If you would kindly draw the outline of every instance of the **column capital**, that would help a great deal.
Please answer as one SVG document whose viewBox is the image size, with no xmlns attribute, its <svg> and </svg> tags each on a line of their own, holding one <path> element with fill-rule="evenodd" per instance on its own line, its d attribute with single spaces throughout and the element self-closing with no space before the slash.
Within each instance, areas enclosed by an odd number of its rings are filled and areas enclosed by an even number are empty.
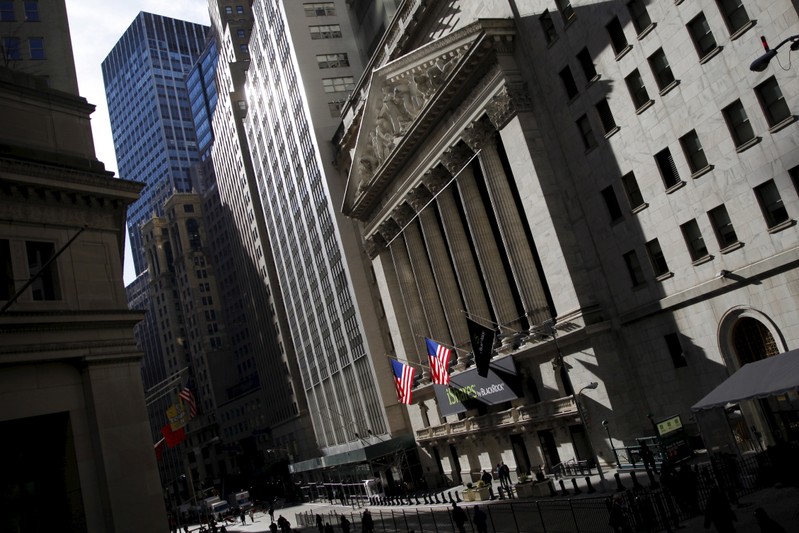
<svg viewBox="0 0 799 533">
<path fill-rule="evenodd" d="M 426 172 L 422 178 L 422 183 L 426 186 L 428 190 L 435 194 L 439 192 L 448 184 L 451 177 L 445 169 L 440 166 L 436 166 Z"/>
<path fill-rule="evenodd" d="M 399 234 L 401 228 L 392 218 L 388 218 L 381 223 L 378 227 L 377 230 L 383 239 L 387 242 L 391 241 L 395 237 Z"/>
<path fill-rule="evenodd" d="M 405 199 L 417 213 L 421 212 L 424 207 L 432 200 L 433 196 L 429 190 L 424 185 L 420 185 L 410 191 Z"/>
<path fill-rule="evenodd" d="M 370 259 L 374 260 L 386 247 L 387 240 L 379 232 L 375 232 L 367 238 L 364 242 L 365 251 Z"/>
<path fill-rule="evenodd" d="M 462 169 L 467 162 L 475 153 L 465 145 L 460 142 L 446 151 L 441 158 L 441 162 L 450 174 L 455 175 Z"/>
<path fill-rule="evenodd" d="M 494 146 L 497 130 L 491 122 L 486 120 L 480 120 L 473 123 L 463 131 L 462 136 L 467 145 L 473 150 L 477 151 L 487 146 Z"/>
<path fill-rule="evenodd" d="M 399 226 L 401 228 L 405 226 L 416 216 L 416 212 L 405 202 L 404 202 L 391 212 L 391 216 L 394 220 Z"/>
</svg>

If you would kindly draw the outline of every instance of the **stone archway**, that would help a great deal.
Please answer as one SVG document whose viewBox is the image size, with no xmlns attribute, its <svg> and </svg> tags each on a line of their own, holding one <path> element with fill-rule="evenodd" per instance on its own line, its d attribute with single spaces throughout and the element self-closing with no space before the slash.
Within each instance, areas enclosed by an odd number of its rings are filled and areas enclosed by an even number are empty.
<svg viewBox="0 0 799 533">
<path fill-rule="evenodd" d="M 719 349 L 731 374 L 745 364 L 761 360 L 779 354 L 786 350 L 783 338 L 777 326 L 767 315 L 748 307 L 738 307 L 729 310 L 720 320 L 718 333 Z M 780 410 L 775 399 L 765 399 L 742 402 L 738 405 L 728 407 L 726 412 L 730 427 L 740 451 L 756 450 L 771 443 L 782 433 L 780 429 Z"/>
</svg>

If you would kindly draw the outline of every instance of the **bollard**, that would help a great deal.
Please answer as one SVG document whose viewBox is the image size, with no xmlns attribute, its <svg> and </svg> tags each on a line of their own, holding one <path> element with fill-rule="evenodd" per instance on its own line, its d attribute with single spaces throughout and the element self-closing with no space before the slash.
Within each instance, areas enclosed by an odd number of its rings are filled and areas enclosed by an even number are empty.
<svg viewBox="0 0 799 533">
<path fill-rule="evenodd" d="M 554 485 L 551 480 L 549 481 L 547 481 L 547 486 L 549 490 L 550 494 L 550 497 L 553 497 L 557 495 L 557 494 L 554 488 Z"/>
<path fill-rule="evenodd" d="M 649 481 L 649 485 L 654 488 L 660 487 L 659 486 L 659 484 L 655 477 L 655 476 L 651 469 L 647 468 L 646 471 Z"/>
<path fill-rule="evenodd" d="M 561 490 L 559 494 L 562 496 L 568 496 L 569 494 L 570 493 L 566 490 L 564 480 L 560 479 L 559 483 Z"/>
<path fill-rule="evenodd" d="M 633 489 L 639 489 L 643 487 L 637 479 L 636 472 L 632 471 L 631 473 L 630 471 L 630 477 L 633 484 Z"/>
<path fill-rule="evenodd" d="M 498 486 L 498 496 L 499 500 L 503 500 L 505 499 L 504 494 L 504 489 L 501 485 L 499 488 Z"/>
<path fill-rule="evenodd" d="M 622 492 L 626 490 L 625 486 L 622 483 L 620 475 L 617 471 L 614 475 L 614 476 L 616 483 L 616 491 L 618 492 Z"/>
<path fill-rule="evenodd" d="M 587 492 L 590 494 L 595 493 L 596 491 L 591 482 L 590 476 L 586 476 L 585 479 L 586 484 L 587 488 Z"/>
<path fill-rule="evenodd" d="M 452 493 L 453 492 L 449 491 L 447 493 L 449 503 L 455 503 L 455 501 L 452 495 Z"/>
<path fill-rule="evenodd" d="M 420 503 L 418 492 L 416 495 L 415 493 L 415 499 L 416 505 L 421 505 L 421 501 Z"/>
<path fill-rule="evenodd" d="M 576 480 L 576 478 L 572 478 L 571 480 L 573 487 L 573 494 L 576 495 L 580 494 L 583 492 L 582 491 L 578 486 Z"/>
<path fill-rule="evenodd" d="M 457 491 L 456 490 L 455 495 L 456 501 L 459 503 L 461 503 L 460 493 Z"/>
<path fill-rule="evenodd" d="M 437 493 L 435 493 L 435 503 L 437 504 L 442 503 L 439 500 L 439 494 Z"/>
</svg>

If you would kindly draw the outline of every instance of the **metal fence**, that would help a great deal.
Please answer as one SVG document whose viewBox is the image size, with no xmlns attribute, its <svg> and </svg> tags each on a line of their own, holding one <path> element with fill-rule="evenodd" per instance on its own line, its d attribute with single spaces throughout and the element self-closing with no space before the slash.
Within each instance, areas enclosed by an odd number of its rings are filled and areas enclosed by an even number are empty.
<svg viewBox="0 0 799 533">
<path fill-rule="evenodd" d="M 614 494 L 600 496 L 558 497 L 536 500 L 507 499 L 480 506 L 488 516 L 488 530 L 497 533 L 512 533 L 522 531 L 532 533 L 607 533 L 613 530 L 609 524 L 611 504 L 614 498 L 620 502 L 628 531 L 646 532 L 673 531 L 684 521 L 701 513 L 712 489 L 717 486 L 735 506 L 740 497 L 774 483 L 782 475 L 786 475 L 784 458 L 796 457 L 796 448 L 787 452 L 771 450 L 739 457 L 732 455 L 715 455 L 706 463 L 675 468 L 667 464 L 649 478 L 650 484 L 642 484 L 640 478 L 647 474 L 631 472 L 616 475 L 616 485 Z M 458 531 L 451 518 L 451 505 L 427 506 L 418 504 L 419 495 L 395 500 L 394 507 L 370 507 L 376 533 L 431 533 Z M 344 512 L 329 512 L 321 515 L 323 524 L 330 523 L 338 532 L 342 514 L 350 521 L 354 532 L 361 532 L 361 512 L 355 508 Z M 296 524 L 301 527 L 316 527 L 316 514 L 308 512 L 296 515 Z M 477 532 L 472 520 L 474 504 L 462 504 L 470 519 L 466 531 Z"/>
</svg>

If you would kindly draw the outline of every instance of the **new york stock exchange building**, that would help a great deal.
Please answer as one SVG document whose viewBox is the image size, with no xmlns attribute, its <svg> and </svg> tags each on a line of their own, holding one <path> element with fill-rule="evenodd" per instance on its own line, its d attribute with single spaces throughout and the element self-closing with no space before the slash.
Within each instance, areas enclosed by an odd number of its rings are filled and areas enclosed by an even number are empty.
<svg viewBox="0 0 799 533">
<path fill-rule="evenodd" d="M 760 50 L 725 46 L 726 64 L 697 54 L 688 22 L 700 14 L 709 21 L 719 46 L 733 39 L 716 4 L 660 2 L 428 2 L 404 1 L 349 102 L 338 141 L 340 166 L 347 180 L 343 211 L 360 229 L 380 293 L 394 357 L 415 368 L 418 378 L 408 410 L 428 485 L 467 483 L 504 461 L 514 477 L 541 469 L 550 474 L 574 464 L 612 466 L 648 436 L 662 444 L 670 430 L 679 430 L 679 444 L 661 452 L 679 458 L 687 450 L 701 447 L 746 451 L 780 438 L 795 440 L 796 396 L 786 395 L 755 402 L 722 402 L 727 409 L 698 411 L 691 408 L 746 363 L 763 360 L 797 347 L 797 190 L 797 126 L 792 120 L 778 127 L 755 106 L 762 84 L 789 89 L 797 73 L 753 73 L 746 67 Z M 425 337 L 452 348 L 449 386 L 431 383 Z M 760 141 L 749 147 L 729 133 L 726 106 L 739 99 Z M 470 337 L 470 322 L 496 332 L 487 373 L 478 371 Z M 768 28 L 767 2 L 751 2 L 747 16 Z M 795 111 L 798 97 L 785 91 L 784 103 Z"/>
</svg>

